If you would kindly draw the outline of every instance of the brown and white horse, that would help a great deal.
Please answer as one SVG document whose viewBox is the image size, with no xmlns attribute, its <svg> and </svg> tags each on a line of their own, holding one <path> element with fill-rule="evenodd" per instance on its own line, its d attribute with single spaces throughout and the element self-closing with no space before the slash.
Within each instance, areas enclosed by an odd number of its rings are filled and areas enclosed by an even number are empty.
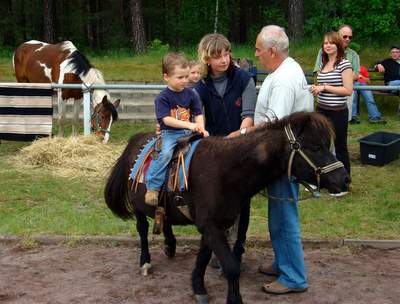
<svg viewBox="0 0 400 304">
<path fill-rule="evenodd" d="M 17 47 L 13 56 L 13 64 L 17 82 L 32 83 L 83 84 L 91 85 L 94 84 L 105 84 L 102 73 L 91 65 L 87 58 L 69 41 L 64 41 L 57 44 L 50 44 L 36 40 L 32 40 L 24 43 Z M 111 125 L 119 117 L 116 109 L 119 105 L 120 99 L 110 103 L 110 94 L 105 90 L 95 89 L 92 94 L 93 114 L 91 120 L 91 128 L 98 135 L 103 138 L 104 143 L 108 142 Z M 58 89 L 57 94 L 59 121 L 59 134 L 63 137 L 64 131 L 66 104 L 63 100 L 74 99 L 73 113 L 73 134 L 77 134 L 77 129 L 79 118 L 80 103 L 83 95 L 81 89 Z"/>
</svg>

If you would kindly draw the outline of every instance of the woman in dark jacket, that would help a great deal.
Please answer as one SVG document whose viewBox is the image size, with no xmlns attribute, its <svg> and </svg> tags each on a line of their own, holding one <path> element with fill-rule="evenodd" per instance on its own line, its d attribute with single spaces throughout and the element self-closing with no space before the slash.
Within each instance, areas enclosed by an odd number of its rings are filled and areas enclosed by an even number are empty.
<svg viewBox="0 0 400 304">
<path fill-rule="evenodd" d="M 204 36 L 201 40 L 198 47 L 198 54 L 200 62 L 206 66 L 204 70 L 208 72 L 203 79 L 197 83 L 194 89 L 199 95 L 204 107 L 205 127 L 210 135 L 227 136 L 233 136 L 246 133 L 246 128 L 253 126 L 254 111 L 256 102 L 256 90 L 254 81 L 250 74 L 236 66 L 232 60 L 231 55 L 231 45 L 227 38 L 221 34 L 215 33 Z M 241 256 L 244 252 L 244 243 L 249 222 L 250 208 L 250 200 L 248 200 L 242 209 L 237 227 L 238 233 L 233 237 L 237 237 L 233 250 L 236 257 L 241 261 Z"/>
</svg>

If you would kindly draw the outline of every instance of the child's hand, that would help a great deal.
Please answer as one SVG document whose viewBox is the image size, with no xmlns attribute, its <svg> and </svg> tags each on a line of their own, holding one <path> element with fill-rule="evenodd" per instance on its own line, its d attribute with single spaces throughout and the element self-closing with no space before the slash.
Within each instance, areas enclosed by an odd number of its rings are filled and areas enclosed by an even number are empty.
<svg viewBox="0 0 400 304">
<path fill-rule="evenodd" d="M 188 129 L 189 129 L 193 132 L 200 132 L 200 126 L 198 124 L 190 122 L 188 122 Z"/>
</svg>

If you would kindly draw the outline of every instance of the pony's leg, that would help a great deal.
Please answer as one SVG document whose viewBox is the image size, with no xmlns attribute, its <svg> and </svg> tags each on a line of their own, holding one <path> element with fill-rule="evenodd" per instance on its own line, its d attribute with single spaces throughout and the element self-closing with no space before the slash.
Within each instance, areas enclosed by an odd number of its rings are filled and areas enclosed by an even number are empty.
<svg viewBox="0 0 400 304">
<path fill-rule="evenodd" d="M 163 228 L 164 238 L 165 236 L 164 245 L 164 252 L 166 256 L 170 257 L 174 257 L 176 252 L 176 239 L 173 233 L 172 227 L 170 223 L 166 221 L 165 220 Z"/>
<path fill-rule="evenodd" d="M 66 103 L 62 98 L 61 93 L 62 93 L 60 88 L 57 92 L 57 99 L 58 109 L 59 127 L 59 136 L 64 136 L 64 132 L 66 112 Z"/>
<path fill-rule="evenodd" d="M 200 246 L 197 256 L 196 260 L 196 264 L 194 269 L 192 273 L 192 286 L 195 297 L 198 304 L 204 304 L 208 303 L 208 298 L 207 293 L 204 282 L 204 277 L 207 266 L 211 258 L 212 251 L 205 240 L 204 234 L 202 236 Z"/>
<path fill-rule="evenodd" d="M 78 135 L 79 127 L 79 115 L 80 111 L 81 99 L 74 99 L 73 104 L 73 115 L 72 130 L 72 134 L 73 136 L 77 136 Z"/>
<path fill-rule="evenodd" d="M 137 220 L 136 224 L 136 228 L 139 234 L 140 238 L 141 249 L 140 260 L 140 268 L 141 274 L 145 276 L 148 275 L 151 270 L 152 266 L 151 265 L 151 259 L 149 251 L 148 240 L 148 236 L 149 224 L 147 220 L 146 215 L 137 211 L 135 211 L 135 215 Z"/>
<path fill-rule="evenodd" d="M 247 199 L 244 203 L 240 213 L 239 218 L 237 233 L 237 238 L 233 248 L 233 253 L 240 263 L 241 263 L 241 258 L 244 252 L 245 252 L 244 245 L 246 240 L 246 236 L 249 224 L 250 212 L 250 199 Z"/>
<path fill-rule="evenodd" d="M 227 303 L 232 304 L 243 304 L 239 286 L 240 266 L 239 262 L 232 252 L 230 248 L 227 240 L 226 235 L 223 231 L 219 229 L 212 224 L 208 224 L 204 233 L 206 237 L 208 243 L 212 250 L 215 254 L 220 262 L 224 273 L 227 279 L 228 283 L 228 290 Z"/>
</svg>

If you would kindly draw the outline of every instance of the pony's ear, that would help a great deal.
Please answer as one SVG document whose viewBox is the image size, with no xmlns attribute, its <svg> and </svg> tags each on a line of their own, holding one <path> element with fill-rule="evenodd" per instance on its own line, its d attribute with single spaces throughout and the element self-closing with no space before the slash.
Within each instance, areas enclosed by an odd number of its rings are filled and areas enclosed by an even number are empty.
<svg viewBox="0 0 400 304">
<path fill-rule="evenodd" d="M 300 115 L 304 113 L 298 113 L 297 118 L 296 116 L 297 120 L 293 123 L 291 123 L 292 130 L 296 138 L 301 135 L 302 131 L 303 132 L 307 125 L 309 125 L 311 122 L 311 116 L 306 113 L 303 114 L 305 115 Z"/>
<path fill-rule="evenodd" d="M 118 99 L 114 101 L 113 104 L 115 108 L 118 108 L 120 104 L 121 100 L 122 99 Z"/>
<path fill-rule="evenodd" d="M 102 102 L 103 106 L 107 105 L 108 101 L 107 97 L 105 94 L 102 100 Z"/>
</svg>

